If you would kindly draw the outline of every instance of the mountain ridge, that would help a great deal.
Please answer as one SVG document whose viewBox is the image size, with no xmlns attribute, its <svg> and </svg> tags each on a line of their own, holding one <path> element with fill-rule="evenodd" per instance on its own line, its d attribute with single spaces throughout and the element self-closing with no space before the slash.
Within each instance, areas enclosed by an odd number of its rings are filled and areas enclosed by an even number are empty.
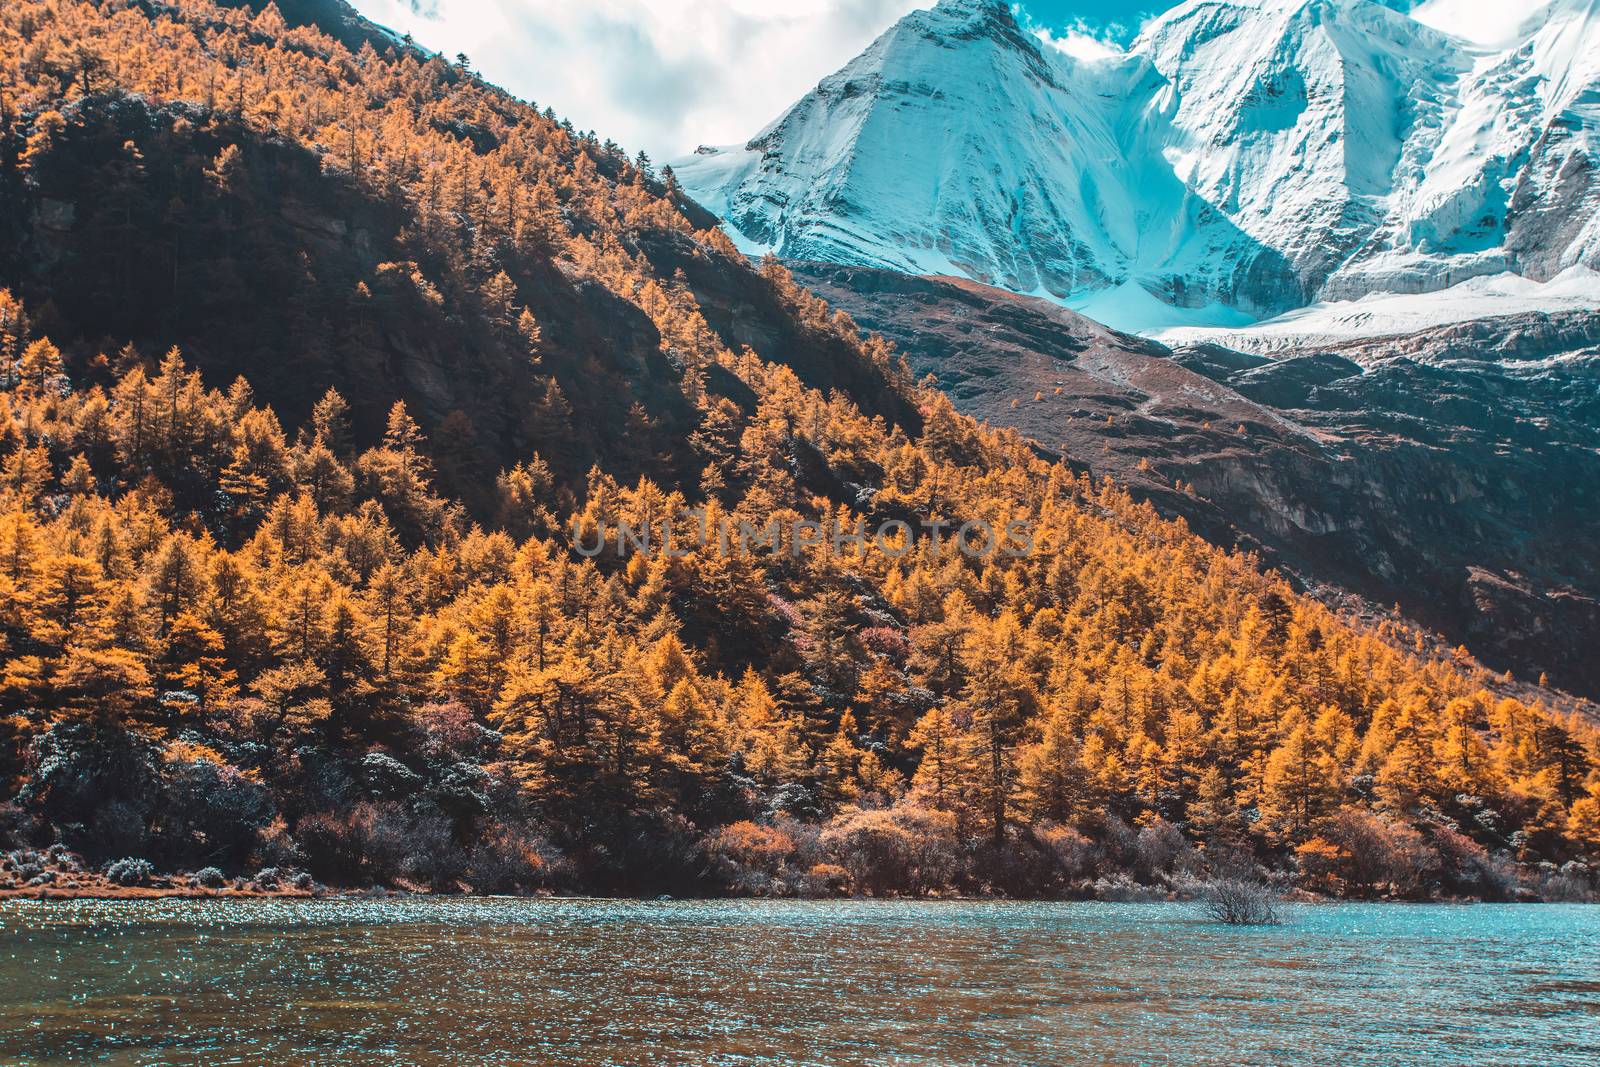
<svg viewBox="0 0 1600 1067">
<path fill-rule="evenodd" d="M 1114 325 L 1136 324 L 1141 290 L 1171 309 L 1172 325 L 1239 325 L 1321 300 L 1351 299 L 1374 291 L 1432 292 L 1476 276 L 1514 270 L 1541 281 L 1575 265 L 1600 266 L 1600 122 L 1600 16 L 1591 0 L 1559 0 L 1532 18 L 1515 45 L 1496 50 L 1467 44 L 1370 0 L 1188 0 L 1150 22 L 1127 52 L 1094 62 L 1067 56 L 1025 30 L 1003 4 L 946 0 L 908 15 L 744 146 L 703 150 L 674 166 L 686 189 L 723 218 L 749 251 L 773 251 L 787 258 L 879 266 L 922 274 L 956 274 L 1082 308 L 1087 300 Z"/>
</svg>

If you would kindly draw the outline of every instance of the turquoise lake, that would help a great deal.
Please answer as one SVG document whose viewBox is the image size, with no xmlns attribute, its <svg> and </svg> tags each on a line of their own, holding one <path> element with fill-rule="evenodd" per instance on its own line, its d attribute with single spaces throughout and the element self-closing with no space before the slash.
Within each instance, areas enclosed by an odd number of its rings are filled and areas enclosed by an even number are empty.
<svg viewBox="0 0 1600 1067">
<path fill-rule="evenodd" d="M 1600 906 L 1307 905 L 1291 907 L 1281 927 L 1233 928 L 1214 924 L 1186 905 L 1077 903 L 656 902 L 423 899 L 418 900 L 0 903 L 0 1062 L 147 1064 L 1166 1064 L 1600 1064 Z"/>
</svg>

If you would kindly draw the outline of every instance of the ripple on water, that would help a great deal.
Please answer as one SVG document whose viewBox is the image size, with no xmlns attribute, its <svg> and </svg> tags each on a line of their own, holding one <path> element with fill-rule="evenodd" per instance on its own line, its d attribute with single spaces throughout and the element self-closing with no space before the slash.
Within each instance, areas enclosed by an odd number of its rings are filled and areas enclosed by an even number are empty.
<svg viewBox="0 0 1600 1067">
<path fill-rule="evenodd" d="M 1187 1064 L 1456 1062 L 1590 1064 L 1600 997 L 1600 909 L 1566 906 L 1313 906 L 1293 908 L 1288 925 L 1247 930 L 1214 926 L 1178 905 L 974 903 L 423 900 L 95 901 L 0 905 L 0 1061 L 131 1063 L 296 1061 L 416 1064 L 607 1063 L 795 1064 L 857 1062 L 899 1064 L 1115 1062 Z"/>
</svg>

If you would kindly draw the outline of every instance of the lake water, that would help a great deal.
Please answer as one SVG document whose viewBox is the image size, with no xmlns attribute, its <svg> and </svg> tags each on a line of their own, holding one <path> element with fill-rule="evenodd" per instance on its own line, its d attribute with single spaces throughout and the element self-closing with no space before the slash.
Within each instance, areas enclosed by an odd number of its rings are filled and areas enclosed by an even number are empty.
<svg viewBox="0 0 1600 1067">
<path fill-rule="evenodd" d="M 1600 1064 L 1600 907 L 1343 905 L 1296 906 L 1279 928 L 1230 928 L 1208 922 L 1187 905 L 980 903 L 422 900 L 0 903 L 0 1062 L 151 1064 L 1005 1064 Z"/>
</svg>

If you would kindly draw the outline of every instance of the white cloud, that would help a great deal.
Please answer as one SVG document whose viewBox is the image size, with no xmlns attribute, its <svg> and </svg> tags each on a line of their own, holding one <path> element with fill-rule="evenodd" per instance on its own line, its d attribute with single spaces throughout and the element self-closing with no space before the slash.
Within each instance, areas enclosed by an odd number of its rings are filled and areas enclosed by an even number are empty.
<svg viewBox="0 0 1600 1067">
<path fill-rule="evenodd" d="M 1037 27 L 1032 31 L 1037 38 L 1046 45 L 1080 61 L 1091 62 L 1115 58 L 1124 55 L 1124 50 L 1109 36 L 1097 36 L 1085 25 L 1081 24 L 1057 33 L 1047 28 Z"/>
<path fill-rule="evenodd" d="M 744 142 L 832 71 L 843 65 L 908 10 L 931 5 L 931 0 L 353 0 L 361 13 L 399 32 L 408 32 L 423 46 L 451 56 L 464 51 L 482 75 L 519 96 L 551 107 L 578 126 L 662 160 L 687 153 L 700 143 Z"/>
<path fill-rule="evenodd" d="M 1422 0 L 1409 13 L 1418 21 L 1444 32 L 1484 45 L 1511 44 L 1520 28 L 1549 6 L 1549 0 Z"/>
</svg>

